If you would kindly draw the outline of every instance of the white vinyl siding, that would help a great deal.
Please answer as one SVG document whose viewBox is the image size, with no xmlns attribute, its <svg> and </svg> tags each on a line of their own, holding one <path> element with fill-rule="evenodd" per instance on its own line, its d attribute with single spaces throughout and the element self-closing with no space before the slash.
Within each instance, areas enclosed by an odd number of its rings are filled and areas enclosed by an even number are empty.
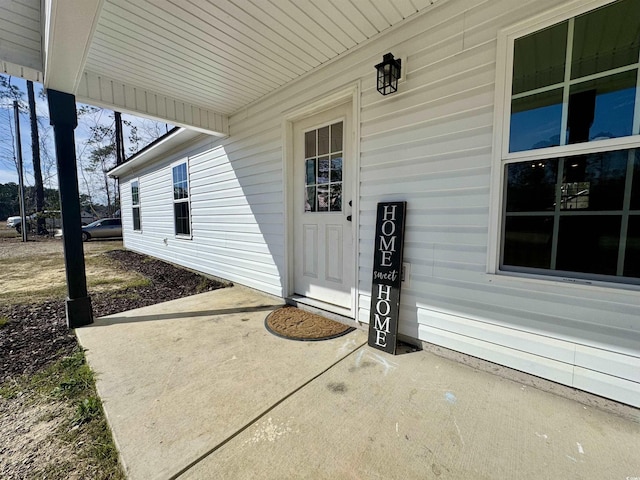
<svg viewBox="0 0 640 480">
<path fill-rule="evenodd" d="M 494 248 L 493 174 L 494 114 L 498 31 L 556 7 L 556 0 L 509 1 L 449 0 L 440 2 L 414 20 L 322 68 L 230 117 L 230 137 L 219 141 L 203 140 L 137 174 L 144 189 L 144 235 L 125 235 L 125 246 L 277 295 L 288 295 L 284 288 L 289 266 L 285 249 L 285 186 L 283 120 L 291 112 L 360 82 L 360 154 L 353 217 L 358 224 L 357 320 L 368 322 L 376 203 L 382 201 L 407 201 L 404 261 L 411 264 L 411 276 L 401 295 L 400 333 L 470 354 L 640 407 L 640 350 L 640 294 L 639 290 L 567 283 L 557 280 L 513 278 L 490 274 L 487 259 Z M 189 159 L 193 241 L 187 245 L 172 240 L 172 224 L 166 220 L 166 200 L 171 201 L 169 164 L 186 155 Z M 383 97 L 375 90 L 375 66 L 388 51 L 403 59 L 403 79 L 396 94 Z"/>
<path fill-rule="evenodd" d="M 132 226 L 130 221 L 125 221 L 124 241 L 127 248 L 147 254 L 200 271 L 249 286 L 279 296 L 283 295 L 277 261 L 282 269 L 283 249 L 280 156 L 266 154 L 266 161 L 254 164 L 237 156 L 237 162 L 231 166 L 228 155 L 223 146 L 215 146 L 210 137 L 202 137 L 189 146 L 153 165 L 136 172 L 141 188 L 144 192 L 144 233 L 140 235 L 127 235 Z M 188 160 L 191 221 L 191 242 L 185 242 L 174 236 L 173 210 L 172 167 L 186 156 Z M 132 202 L 129 194 L 123 197 L 123 210 Z M 276 140 L 278 131 L 269 134 Z M 263 189 L 259 184 L 266 181 Z"/>
</svg>

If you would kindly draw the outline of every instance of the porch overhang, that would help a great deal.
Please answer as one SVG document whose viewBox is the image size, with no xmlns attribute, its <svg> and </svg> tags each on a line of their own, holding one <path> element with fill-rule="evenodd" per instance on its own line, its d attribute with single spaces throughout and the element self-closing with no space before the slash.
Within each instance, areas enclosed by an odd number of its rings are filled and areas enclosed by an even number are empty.
<svg viewBox="0 0 640 480">
<path fill-rule="evenodd" d="M 130 0 L 5 0 L 0 7 L 0 67 L 4 73 L 44 83 L 46 88 L 74 95 L 78 101 L 153 119 L 216 136 L 229 135 L 229 116 L 242 111 L 272 92 L 370 41 L 382 33 L 401 26 L 404 22 L 429 10 L 436 0 L 345 0 L 335 4 L 318 0 L 265 0 L 260 2 L 217 0 L 196 0 L 189 2 Z"/>
</svg>

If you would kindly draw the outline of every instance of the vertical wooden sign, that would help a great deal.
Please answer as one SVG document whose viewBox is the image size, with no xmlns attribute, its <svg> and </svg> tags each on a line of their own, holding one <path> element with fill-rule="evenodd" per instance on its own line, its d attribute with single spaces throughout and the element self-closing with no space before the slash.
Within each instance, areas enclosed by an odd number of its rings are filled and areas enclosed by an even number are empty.
<svg viewBox="0 0 640 480">
<path fill-rule="evenodd" d="M 395 355 L 399 315 L 401 282 L 402 278 L 403 242 L 405 223 L 406 202 L 387 202 L 378 204 L 374 250 L 373 272 L 369 326 L 368 345 L 372 347 Z"/>
</svg>

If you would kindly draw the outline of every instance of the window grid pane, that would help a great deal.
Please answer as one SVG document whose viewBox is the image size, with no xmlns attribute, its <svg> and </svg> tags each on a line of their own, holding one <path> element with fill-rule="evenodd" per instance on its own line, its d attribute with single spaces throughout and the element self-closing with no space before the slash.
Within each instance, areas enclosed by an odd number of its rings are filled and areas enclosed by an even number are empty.
<svg viewBox="0 0 640 480">
<path fill-rule="evenodd" d="M 133 229 L 136 231 L 141 230 L 140 208 L 141 207 L 133 207 L 132 209 L 133 225 Z"/>
<path fill-rule="evenodd" d="M 189 235 L 190 233 L 189 210 L 189 206 L 188 202 L 178 202 L 174 204 L 174 217 L 176 233 L 178 235 Z"/>
<path fill-rule="evenodd" d="M 509 145 L 509 153 L 546 147 L 623 137 L 640 133 L 632 130 L 632 125 L 640 125 L 640 118 L 632 118 L 640 114 L 640 109 L 635 105 L 640 51 L 640 3 L 636 0 L 621 0 L 612 4 L 527 36 L 514 40 L 514 51 L 511 123 Z M 562 94 L 560 100 L 548 96 L 559 87 Z M 565 65 L 561 60 L 565 52 L 571 64 Z M 595 73 L 600 79 L 586 78 Z M 561 64 L 565 69 L 564 75 L 560 76 Z M 620 74 L 620 67 L 629 71 Z M 610 33 L 613 27 L 619 33 Z"/>
<path fill-rule="evenodd" d="M 504 226 L 501 268 L 543 269 L 549 273 L 573 272 L 611 277 L 640 278 L 640 268 L 636 267 L 634 261 L 639 255 L 638 221 L 640 212 L 633 212 L 631 201 L 635 178 L 627 179 L 628 174 L 634 176 L 639 162 L 640 149 L 634 149 L 510 164 L 505 166 L 506 197 L 504 204 Z M 626 231 L 626 237 L 621 237 L 621 233 Z M 628 222 L 628 230 L 622 227 Z"/>
<path fill-rule="evenodd" d="M 137 181 L 131 183 L 132 200 L 132 204 L 134 205 L 138 205 L 139 203 L 139 185 Z"/>
</svg>

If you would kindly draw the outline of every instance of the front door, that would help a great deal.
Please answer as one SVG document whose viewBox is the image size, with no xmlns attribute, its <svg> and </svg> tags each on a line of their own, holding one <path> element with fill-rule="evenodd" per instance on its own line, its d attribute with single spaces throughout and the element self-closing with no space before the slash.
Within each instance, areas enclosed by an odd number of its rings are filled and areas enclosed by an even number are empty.
<svg viewBox="0 0 640 480">
<path fill-rule="evenodd" d="M 352 155 L 351 103 L 331 109 L 300 121 L 294 124 L 294 206 L 294 291 L 298 295 L 351 310 L 354 287 L 353 221 L 351 204 L 354 161 Z"/>
</svg>

